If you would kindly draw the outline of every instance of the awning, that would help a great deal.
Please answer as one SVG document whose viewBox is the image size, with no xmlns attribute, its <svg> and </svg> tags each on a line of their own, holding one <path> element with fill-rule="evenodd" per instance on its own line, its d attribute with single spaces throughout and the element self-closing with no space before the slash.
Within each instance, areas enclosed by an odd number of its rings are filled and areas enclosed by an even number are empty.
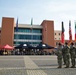
<svg viewBox="0 0 76 75">
<path fill-rule="evenodd" d="M 44 43 L 40 43 L 37 47 L 34 48 L 39 49 L 54 49 L 54 47 L 53 46 L 49 46 L 49 45 Z"/>
<path fill-rule="evenodd" d="M 21 44 L 17 46 L 16 45 L 15 49 L 34 49 L 34 47 L 29 44 Z"/>
<path fill-rule="evenodd" d="M 7 43 L 6 45 L 2 47 L 2 49 L 11 50 L 13 50 L 15 48 L 11 46 L 10 47 Z"/>
</svg>

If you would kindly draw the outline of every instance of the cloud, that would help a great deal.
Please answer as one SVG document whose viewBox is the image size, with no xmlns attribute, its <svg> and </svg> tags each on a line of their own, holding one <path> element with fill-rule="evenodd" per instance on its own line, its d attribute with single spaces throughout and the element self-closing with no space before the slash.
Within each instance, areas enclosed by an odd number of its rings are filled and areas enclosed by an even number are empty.
<svg viewBox="0 0 76 75">
<path fill-rule="evenodd" d="M 33 17 L 34 21 L 34 24 L 41 24 L 42 21 L 46 19 L 49 20 L 54 20 L 55 29 L 58 30 L 58 29 L 61 30 L 61 21 L 65 22 L 64 23 L 65 29 L 65 33 L 68 34 L 68 25 L 69 27 L 68 22 L 70 20 L 72 21 L 72 25 L 73 35 L 74 33 L 74 20 L 76 20 L 76 0 L 40 0 L 42 1 L 32 0 L 33 1 L 29 0 L 20 0 L 22 1 L 15 0 L 11 1 L 9 0 L 5 2 L 5 5 L 3 0 L 2 0 L 2 2 L 0 2 L 0 22 L 3 16 L 13 16 L 15 18 L 19 17 L 19 23 L 26 23 L 24 24 L 28 23 L 30 24 L 31 17 Z M 68 38 L 67 36 L 66 38 Z"/>
</svg>

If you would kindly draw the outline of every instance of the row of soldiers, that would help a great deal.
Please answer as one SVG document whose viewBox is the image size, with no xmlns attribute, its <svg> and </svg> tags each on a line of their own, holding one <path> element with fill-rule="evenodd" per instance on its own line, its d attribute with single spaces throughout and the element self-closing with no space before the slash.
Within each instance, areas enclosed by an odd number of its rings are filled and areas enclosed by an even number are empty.
<svg viewBox="0 0 76 75">
<path fill-rule="evenodd" d="M 71 59 L 71 64 L 72 64 L 71 68 L 75 68 L 75 61 L 76 53 L 76 49 L 74 45 L 74 43 L 71 43 L 69 47 L 67 42 L 66 41 L 65 45 L 62 45 L 60 42 L 58 45 L 56 52 L 55 52 L 57 56 L 58 66 L 58 68 L 62 68 L 62 61 L 65 63 L 63 64 L 67 66 L 64 68 L 69 68 L 70 66 L 70 57 Z"/>
</svg>

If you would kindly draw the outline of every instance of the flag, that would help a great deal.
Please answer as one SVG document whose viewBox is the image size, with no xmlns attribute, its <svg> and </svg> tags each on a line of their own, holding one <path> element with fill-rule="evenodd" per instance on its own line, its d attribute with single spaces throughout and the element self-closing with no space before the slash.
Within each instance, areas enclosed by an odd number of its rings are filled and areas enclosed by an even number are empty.
<svg viewBox="0 0 76 75">
<path fill-rule="evenodd" d="M 16 33 L 18 30 L 18 19 L 17 17 L 16 28 Z"/>
<path fill-rule="evenodd" d="M 33 17 L 31 20 L 31 25 L 33 25 Z"/>
<path fill-rule="evenodd" d="M 61 43 L 64 44 L 64 30 L 65 32 L 63 23 L 62 21 L 62 27 L 61 38 Z"/>
<path fill-rule="evenodd" d="M 31 22 L 32 28 L 31 26 L 30 30 L 32 33 L 33 25 L 33 19 L 32 17 Z"/>
<path fill-rule="evenodd" d="M 72 41 L 72 36 L 71 25 L 71 21 L 69 21 L 69 45 Z"/>
<path fill-rule="evenodd" d="M 76 41 L 76 21 L 75 23 L 75 43 Z"/>
</svg>

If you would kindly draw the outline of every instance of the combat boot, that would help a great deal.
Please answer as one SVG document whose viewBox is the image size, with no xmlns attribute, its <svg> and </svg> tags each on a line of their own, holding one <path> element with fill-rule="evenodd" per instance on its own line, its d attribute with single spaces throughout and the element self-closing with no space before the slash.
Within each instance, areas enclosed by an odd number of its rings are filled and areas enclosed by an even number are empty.
<svg viewBox="0 0 76 75">
<path fill-rule="evenodd" d="M 71 68 L 75 68 L 75 66 L 71 66 Z"/>
<path fill-rule="evenodd" d="M 69 66 L 64 67 L 67 68 L 69 68 Z"/>
<path fill-rule="evenodd" d="M 60 66 L 56 67 L 59 68 L 63 68 Z"/>
<path fill-rule="evenodd" d="M 65 63 L 62 65 L 67 65 Z"/>
</svg>

